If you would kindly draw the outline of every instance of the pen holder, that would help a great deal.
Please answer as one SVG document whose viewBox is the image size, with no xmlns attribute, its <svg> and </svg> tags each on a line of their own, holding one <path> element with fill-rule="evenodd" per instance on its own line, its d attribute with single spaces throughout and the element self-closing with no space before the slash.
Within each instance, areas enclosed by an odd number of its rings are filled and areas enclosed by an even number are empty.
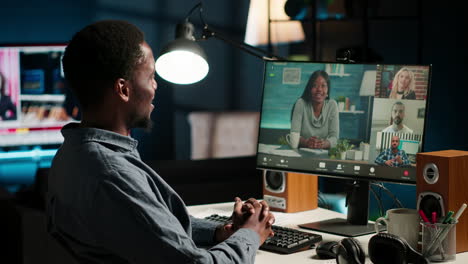
<svg viewBox="0 0 468 264">
<path fill-rule="evenodd" d="M 421 222 L 422 230 L 422 255 L 432 262 L 440 262 L 451 261 L 456 258 L 456 223 L 449 224 L 437 223 L 433 224 L 425 222 Z"/>
</svg>

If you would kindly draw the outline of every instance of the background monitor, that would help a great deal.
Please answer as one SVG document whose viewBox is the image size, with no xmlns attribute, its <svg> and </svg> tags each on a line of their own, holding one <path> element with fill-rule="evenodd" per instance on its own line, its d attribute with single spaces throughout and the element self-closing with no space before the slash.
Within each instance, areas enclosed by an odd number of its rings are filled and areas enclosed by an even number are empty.
<svg viewBox="0 0 468 264">
<path fill-rule="evenodd" d="M 42 146 L 43 147 L 61 144 L 63 140 L 60 130 L 62 126 L 72 119 L 67 113 L 63 107 L 65 99 L 65 84 L 61 64 L 61 60 L 66 44 L 39 44 L 37 45 L 16 45 L 0 46 L 0 74 L 1 78 L 0 117 L 0 151 L 10 149 Z"/>
<path fill-rule="evenodd" d="M 430 75 L 430 65 L 343 64 L 318 62 L 268 61 L 265 65 L 262 104 L 257 153 L 257 167 L 263 169 L 296 172 L 324 176 L 345 178 L 355 180 L 355 187 L 348 195 L 348 221 L 343 223 L 344 229 L 364 229 L 368 219 L 368 198 L 370 181 L 383 181 L 410 184 L 415 184 L 416 180 L 415 160 L 409 157 L 422 149 L 424 133 Z M 351 230 L 345 230 L 341 235 L 357 235 Z M 332 222 L 332 232 L 336 233 L 336 228 L 340 223 Z M 391 145 L 394 138 L 400 140 L 396 146 Z M 391 153 L 393 148 L 399 151 L 397 155 Z M 365 230 L 360 230 L 357 234 L 364 234 Z"/>
</svg>

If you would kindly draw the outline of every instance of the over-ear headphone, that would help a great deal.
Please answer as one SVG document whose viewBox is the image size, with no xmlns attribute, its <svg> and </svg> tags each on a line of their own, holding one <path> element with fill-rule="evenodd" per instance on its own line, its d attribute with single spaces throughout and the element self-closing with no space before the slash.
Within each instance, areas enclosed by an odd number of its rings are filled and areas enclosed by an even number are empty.
<svg viewBox="0 0 468 264">
<path fill-rule="evenodd" d="M 365 254 L 360 244 L 356 239 L 349 237 L 341 240 L 338 245 L 336 257 L 336 260 L 338 264 L 364 264 L 365 260 Z"/>
<path fill-rule="evenodd" d="M 369 244 L 368 249 L 370 258 L 373 263 L 386 264 L 405 264 L 409 263 L 420 264 L 426 264 L 430 262 L 419 253 L 414 250 L 404 239 L 398 236 L 392 234 L 386 233 L 380 233 L 375 235 L 369 240 Z"/>
<path fill-rule="evenodd" d="M 430 263 L 427 259 L 417 252 L 401 237 L 387 233 L 378 233 L 372 237 L 369 241 L 368 251 L 370 260 L 374 263 L 379 264 L 405 264 L 409 263 L 420 264 L 426 264 Z M 339 242 L 328 242 L 320 244 L 317 248 L 317 256 L 320 258 L 335 258 L 338 264 L 365 264 L 365 254 L 359 242 L 353 238 L 345 238 Z M 324 252 L 328 250 L 330 252 Z"/>
<path fill-rule="evenodd" d="M 319 245 L 316 250 L 318 257 L 324 259 L 335 258 L 338 264 L 364 264 L 365 260 L 365 254 L 360 244 L 356 239 L 352 238 L 345 238 L 338 242 L 325 242 Z"/>
</svg>

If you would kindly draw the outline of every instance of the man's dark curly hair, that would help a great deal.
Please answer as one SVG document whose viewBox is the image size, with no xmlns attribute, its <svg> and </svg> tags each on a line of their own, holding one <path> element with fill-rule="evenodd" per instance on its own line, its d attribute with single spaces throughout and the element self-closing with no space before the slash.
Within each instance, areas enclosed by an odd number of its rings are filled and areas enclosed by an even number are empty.
<svg viewBox="0 0 468 264">
<path fill-rule="evenodd" d="M 143 57 L 143 54 L 140 46 L 144 41 L 144 35 L 142 31 L 135 26 L 127 22 L 118 20 L 103 20 L 87 26 L 73 36 L 66 49 L 62 60 L 65 77 L 81 105 L 84 109 L 98 104 L 102 101 L 107 88 L 108 90 L 118 78 L 131 79 L 135 66 L 139 64 Z"/>
</svg>

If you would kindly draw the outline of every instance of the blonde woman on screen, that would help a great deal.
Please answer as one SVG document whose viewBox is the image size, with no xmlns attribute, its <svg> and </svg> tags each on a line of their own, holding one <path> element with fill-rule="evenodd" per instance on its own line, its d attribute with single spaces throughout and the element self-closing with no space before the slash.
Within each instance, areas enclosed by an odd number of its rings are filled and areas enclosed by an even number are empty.
<svg viewBox="0 0 468 264">
<path fill-rule="evenodd" d="M 392 82 L 392 88 L 389 97 L 391 99 L 416 99 L 415 88 L 415 78 L 413 72 L 407 68 L 401 68 L 397 73 L 394 78 Z"/>
</svg>

